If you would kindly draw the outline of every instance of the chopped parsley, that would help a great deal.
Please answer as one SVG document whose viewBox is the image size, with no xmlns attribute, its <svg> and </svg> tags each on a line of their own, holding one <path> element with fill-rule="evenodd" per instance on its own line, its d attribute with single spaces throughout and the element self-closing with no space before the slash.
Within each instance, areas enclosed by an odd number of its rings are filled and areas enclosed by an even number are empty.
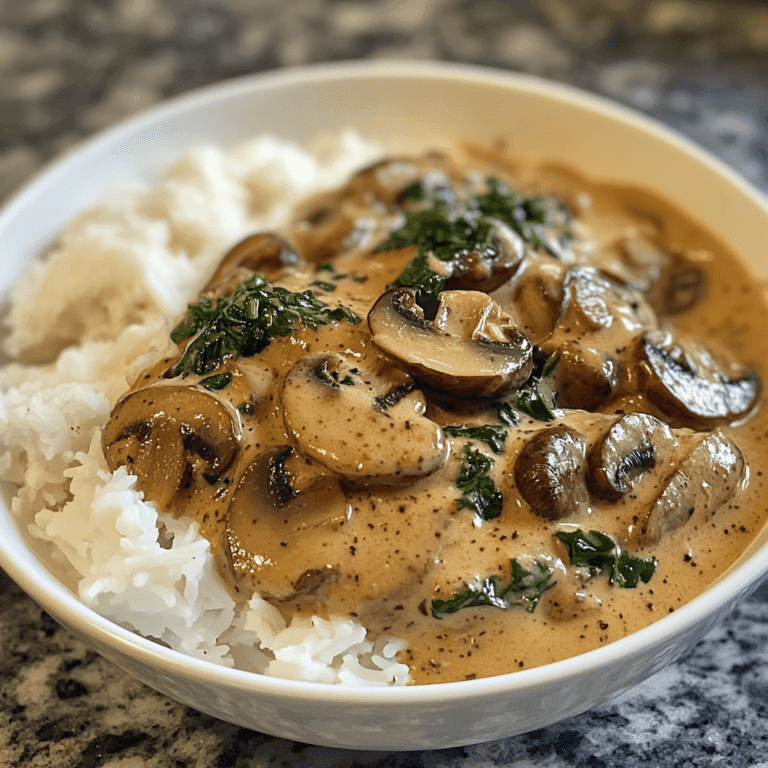
<svg viewBox="0 0 768 768">
<path fill-rule="evenodd" d="M 311 285 L 317 287 L 322 290 L 326 292 L 331 292 L 335 291 L 337 286 L 333 283 L 318 280 L 311 283 Z"/>
<path fill-rule="evenodd" d="M 484 216 L 501 220 L 520 235 L 525 241 L 556 257 L 558 253 L 544 237 L 542 233 L 544 228 L 552 225 L 557 218 L 568 221 L 569 215 L 564 204 L 551 197 L 524 194 L 509 190 L 501 181 L 490 177 L 487 181 L 489 192 L 478 197 L 478 207 Z M 561 239 L 570 239 L 571 232 L 561 224 L 559 234 Z"/>
<path fill-rule="evenodd" d="M 190 339 L 183 354 L 174 369 L 174 374 L 191 373 L 201 375 L 214 371 L 227 356 L 249 357 L 259 353 L 276 337 L 290 335 L 295 324 L 303 324 L 313 328 L 343 319 L 356 324 L 360 319 L 346 307 L 330 308 L 316 297 L 312 291 L 294 292 L 272 284 L 259 274 L 253 274 L 232 292 L 213 299 L 204 296 L 197 304 L 189 305 L 187 316 L 171 333 L 171 339 L 177 343 Z"/>
<path fill-rule="evenodd" d="M 553 406 L 552 397 L 542 392 L 542 384 L 550 378 L 557 362 L 558 357 L 550 357 L 544 363 L 542 367 L 536 367 L 527 381 L 520 388 L 514 401 L 514 405 L 516 409 L 536 420 L 544 422 L 555 420 L 555 415 L 552 410 Z M 501 419 L 501 414 L 497 409 Z"/>
<path fill-rule="evenodd" d="M 407 188 L 403 194 L 403 200 L 426 202 L 427 207 L 404 211 L 405 223 L 376 248 L 377 252 L 416 245 L 417 252 L 393 284 L 398 287 L 410 287 L 416 292 L 418 304 L 425 306 L 434 301 L 453 275 L 461 272 L 463 257 L 472 252 L 493 256 L 496 252 L 494 237 L 495 222 L 500 221 L 508 225 L 527 242 L 557 257 L 557 252 L 544 236 L 544 230 L 553 226 L 559 239 L 567 238 L 566 228 L 559 222 L 568 218 L 567 208 L 554 198 L 512 192 L 497 179 L 486 179 L 488 191 L 475 195 L 464 201 L 458 199 L 452 189 L 442 186 L 428 191 L 420 181 Z M 434 260 L 444 263 L 437 270 Z"/>
<path fill-rule="evenodd" d="M 508 401 L 498 401 L 492 404 L 497 413 L 497 417 L 500 422 L 508 426 L 518 426 L 520 422 L 520 418 L 518 413 Z"/>
<path fill-rule="evenodd" d="M 444 428 L 443 431 L 452 436 L 461 437 L 465 437 L 469 439 L 479 440 L 487 444 L 495 454 L 500 455 L 504 453 L 504 445 L 507 434 L 506 430 L 494 425 L 483 425 L 478 427 L 462 426 L 449 426 Z"/>
<path fill-rule="evenodd" d="M 207 377 L 199 382 L 202 387 L 213 391 L 217 391 L 225 388 L 230 382 L 232 378 L 232 373 L 223 373 L 221 374 L 217 374 Z"/>
<path fill-rule="evenodd" d="M 490 471 L 494 463 L 492 458 L 473 448 L 468 442 L 465 446 L 464 458 L 459 470 L 457 481 L 457 485 L 462 494 L 457 500 L 457 509 L 468 509 L 474 512 L 478 520 L 487 521 L 497 518 L 501 513 L 503 502 L 503 496 L 489 476 Z"/>
<path fill-rule="evenodd" d="M 647 584 L 654 572 L 658 562 L 654 557 L 643 559 L 634 556 L 621 549 L 611 537 L 604 533 L 593 530 L 586 533 L 579 529 L 573 532 L 557 532 L 556 536 L 567 546 L 572 565 L 588 567 L 592 576 L 607 570 L 609 584 L 625 588 L 635 588 L 639 581 Z"/>
<path fill-rule="evenodd" d="M 431 607 L 433 616 L 438 619 L 464 608 L 490 606 L 505 610 L 515 606 L 526 607 L 529 612 L 533 612 L 542 594 L 553 585 L 552 578 L 553 570 L 542 562 L 534 561 L 530 570 L 523 567 L 514 557 L 511 561 L 512 570 L 509 580 L 505 583 L 497 576 L 491 576 L 482 580 L 479 584 L 467 584 L 452 597 L 444 600 L 440 599 L 433 600 Z"/>
</svg>

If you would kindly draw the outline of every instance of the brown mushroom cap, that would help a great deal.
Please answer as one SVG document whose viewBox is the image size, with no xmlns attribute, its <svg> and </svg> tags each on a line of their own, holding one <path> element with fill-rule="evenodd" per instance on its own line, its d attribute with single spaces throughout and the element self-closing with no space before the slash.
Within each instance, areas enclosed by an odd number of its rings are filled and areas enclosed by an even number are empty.
<svg viewBox="0 0 768 768">
<path fill-rule="evenodd" d="M 139 479 L 137 485 L 146 498 L 166 507 L 177 492 L 186 472 L 218 474 L 226 470 L 234 458 L 238 445 L 236 426 L 227 408 L 217 399 L 201 389 L 171 385 L 155 385 L 128 393 L 116 405 L 103 431 L 102 444 L 107 464 L 112 471 L 123 465 Z"/>
<path fill-rule="evenodd" d="M 374 163 L 356 172 L 349 180 L 342 192 L 348 197 L 363 198 L 390 206 L 401 203 L 407 204 L 402 195 L 413 183 L 421 181 L 427 190 L 434 192 L 440 187 L 448 188 L 455 182 L 463 182 L 463 175 L 446 154 L 436 151 L 432 151 L 417 157 L 389 157 Z"/>
<path fill-rule="evenodd" d="M 623 415 L 597 441 L 590 452 L 588 482 L 590 489 L 595 495 L 608 500 L 617 500 L 630 491 L 650 468 L 664 464 L 669 460 L 677 445 L 671 430 L 665 423 L 650 415 L 641 413 Z"/>
<path fill-rule="evenodd" d="M 642 291 L 646 296 L 650 304 L 659 315 L 677 315 L 690 309 L 702 299 L 707 290 L 707 281 L 705 273 L 687 253 L 670 253 L 646 237 L 634 235 L 624 239 L 621 244 L 620 254 L 621 260 L 617 265 L 616 276 L 622 281 Z"/>
<path fill-rule="evenodd" d="M 594 267 L 581 266 L 569 270 L 564 279 L 564 296 L 559 323 L 572 329 L 574 335 L 578 332 L 598 332 L 619 327 L 621 331 L 630 334 L 639 332 L 657 326 L 655 314 L 640 292 L 624 287 L 600 274 Z"/>
<path fill-rule="evenodd" d="M 636 536 L 641 546 L 657 543 L 663 535 L 684 525 L 696 512 L 702 520 L 714 513 L 732 497 L 745 473 L 745 464 L 743 456 L 733 441 L 719 432 L 715 432 L 700 439 L 671 475 L 665 487 L 653 503 Z"/>
<path fill-rule="evenodd" d="M 535 514 L 547 520 L 558 520 L 575 512 L 579 506 L 587 501 L 585 439 L 574 430 L 564 426 L 555 426 L 538 431 L 521 451 L 516 460 L 514 474 L 516 489 Z"/>
<path fill-rule="evenodd" d="M 488 292 L 494 291 L 509 280 L 522 263 L 526 249 L 524 240 L 512 228 L 497 219 L 492 226 L 491 237 L 492 247 L 484 251 L 470 251 L 462 255 L 454 269 L 454 275 L 446 282 L 446 289 L 452 289 Z"/>
<path fill-rule="evenodd" d="M 678 421 L 681 425 L 696 428 L 708 428 L 718 423 L 731 422 L 747 415 L 757 400 L 761 385 L 754 371 L 736 362 L 724 353 L 715 354 L 699 341 L 688 337 L 676 337 L 670 331 L 657 330 L 646 333 L 642 338 L 639 349 L 640 364 L 639 368 L 640 382 L 650 400 L 667 416 Z"/>
<path fill-rule="evenodd" d="M 383 294 L 369 312 L 368 321 L 374 343 L 397 360 L 406 371 L 433 387 L 454 395 L 499 396 L 522 385 L 529 378 L 532 368 L 532 345 L 517 329 L 512 319 L 487 294 L 476 291 L 444 291 L 440 294 L 437 312 L 433 321 L 427 321 L 416 300 L 414 291 L 408 288 L 398 288 Z"/>
<path fill-rule="evenodd" d="M 289 244 L 276 234 L 265 232 L 251 235 L 235 245 L 224 257 L 201 293 L 226 293 L 232 290 L 239 284 L 256 272 L 280 270 L 284 267 L 300 265 L 301 261 Z"/>
<path fill-rule="evenodd" d="M 423 179 L 428 187 L 462 178 L 448 158 L 440 153 L 427 153 L 422 157 L 412 158 L 402 157 L 386 158 L 358 171 L 340 190 L 322 193 L 311 198 L 299 208 L 290 228 L 290 237 L 303 257 L 312 262 L 322 262 L 333 258 L 349 248 L 368 248 L 385 239 L 389 230 L 386 220 L 380 218 L 382 208 L 394 217 L 399 203 L 406 203 L 402 199 L 403 192 L 415 182 Z"/>
<path fill-rule="evenodd" d="M 376 374 L 364 369 L 364 365 L 334 353 L 322 353 L 308 356 L 297 362 L 286 377 L 282 394 L 283 414 L 288 432 L 303 455 L 311 457 L 343 477 L 356 483 L 396 485 L 409 483 L 433 473 L 443 465 L 448 455 L 449 444 L 440 427 L 425 416 L 426 403 L 412 379 L 396 369 Z"/>
<path fill-rule="evenodd" d="M 657 327 L 656 315 L 640 292 L 624 287 L 605 277 L 592 267 L 575 267 L 566 274 L 563 284 L 563 300 L 559 318 L 550 338 L 541 343 L 542 350 L 559 358 L 554 373 L 555 386 L 565 407 L 595 410 L 617 389 L 622 355 L 627 356 L 642 332 Z"/>
<path fill-rule="evenodd" d="M 504 310 L 516 318 L 522 331 L 534 345 L 539 345 L 550 336 L 557 322 L 563 301 L 563 284 L 566 267 L 562 262 L 548 255 L 527 254 L 513 278 L 493 292 L 492 296 Z"/>
<path fill-rule="evenodd" d="M 266 596 L 282 600 L 317 591 L 328 580 L 336 577 L 350 544 L 339 531 L 350 515 L 350 508 L 338 478 L 312 460 L 298 456 L 292 446 L 276 446 L 262 452 L 246 469 L 236 487 L 227 513 L 226 534 L 231 568 L 237 582 Z"/>
</svg>

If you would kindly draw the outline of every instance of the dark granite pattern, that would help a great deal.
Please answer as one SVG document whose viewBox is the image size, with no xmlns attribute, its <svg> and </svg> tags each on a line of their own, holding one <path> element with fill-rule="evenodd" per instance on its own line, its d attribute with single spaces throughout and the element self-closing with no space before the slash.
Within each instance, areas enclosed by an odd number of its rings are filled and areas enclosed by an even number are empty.
<svg viewBox="0 0 768 768">
<path fill-rule="evenodd" d="M 83 138 L 171 95 L 236 75 L 316 62 L 364 58 L 440 59 L 494 65 L 572 83 L 640 109 L 699 142 L 768 193 L 768 7 L 762 2 L 701 0 L 344 0 L 7 0 L 0 4 L 0 197 L 6 197 L 47 161 Z M 539 732 L 474 747 L 421 753 L 384 754 L 336 751 L 296 744 L 227 725 L 179 705 L 143 686 L 85 648 L 0 574 L 0 766 L 69 767 L 316 766 L 435 767 L 591 768 L 768 766 L 768 583 L 682 660 L 613 703 Z"/>
</svg>

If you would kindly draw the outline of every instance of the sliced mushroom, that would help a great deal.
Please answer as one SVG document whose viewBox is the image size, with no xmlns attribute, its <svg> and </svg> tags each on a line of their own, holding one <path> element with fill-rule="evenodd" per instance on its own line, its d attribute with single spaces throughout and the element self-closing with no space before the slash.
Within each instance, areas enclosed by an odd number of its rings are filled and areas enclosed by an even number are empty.
<svg viewBox="0 0 768 768">
<path fill-rule="evenodd" d="M 574 334 L 578 331 L 587 332 L 595 332 L 616 329 L 629 333 L 637 332 L 656 326 L 655 314 L 640 292 L 622 286 L 604 277 L 594 267 L 575 267 L 567 273 L 564 280 L 564 297 L 559 323 L 568 326 Z"/>
<path fill-rule="evenodd" d="M 357 219 L 366 212 L 358 206 L 346 203 L 340 192 L 326 192 L 312 197 L 299 208 L 289 230 L 289 237 L 296 245 L 301 256 L 311 262 L 323 262 L 332 259 L 339 254 L 346 239 L 353 233 Z"/>
<path fill-rule="evenodd" d="M 630 355 L 637 337 L 645 331 L 657 327 L 656 316 L 640 292 L 621 286 L 605 277 L 592 267 L 576 267 L 565 274 L 563 300 L 559 318 L 551 336 L 540 345 L 547 354 L 558 356 L 558 363 L 554 371 L 554 384 L 565 407 L 595 410 L 616 390 L 622 365 L 622 358 Z"/>
<path fill-rule="evenodd" d="M 103 431 L 102 442 L 105 458 L 112 471 L 123 465 L 138 478 L 137 485 L 147 499 L 166 507 L 176 494 L 186 473 L 219 475 L 229 467 L 237 451 L 238 437 L 234 421 L 227 409 L 219 400 L 198 388 L 170 385 L 157 385 L 130 392 L 117 403 Z"/>
<path fill-rule="evenodd" d="M 563 300 L 563 283 L 566 267 L 562 262 L 550 256 L 538 254 L 528 254 L 523 261 L 513 278 L 493 292 L 492 297 L 503 309 L 518 320 L 522 331 L 534 345 L 540 344 L 550 336 L 555 327 Z"/>
<path fill-rule="evenodd" d="M 687 337 L 676 337 L 670 331 L 658 330 L 646 333 L 642 338 L 639 353 L 640 359 L 639 372 L 640 382 L 650 400 L 666 415 L 679 421 L 681 425 L 697 428 L 706 428 L 718 423 L 731 422 L 745 416 L 755 404 L 761 388 L 759 379 L 755 372 L 733 360 L 724 353 L 715 354 L 697 340 Z"/>
<path fill-rule="evenodd" d="M 525 243 L 521 236 L 501 221 L 493 221 L 491 235 L 491 247 L 482 251 L 473 250 L 461 255 L 454 269 L 454 275 L 447 281 L 446 288 L 450 289 L 471 290 L 489 292 L 495 290 L 508 281 L 519 267 L 525 254 Z"/>
<path fill-rule="evenodd" d="M 586 440 L 574 430 L 564 426 L 556 426 L 539 431 L 526 445 L 517 457 L 514 473 L 516 488 L 535 514 L 547 520 L 559 520 L 573 513 L 588 500 L 586 481 L 587 464 L 585 450 Z"/>
<path fill-rule="evenodd" d="M 386 158 L 362 169 L 351 177 L 343 191 L 346 197 L 364 198 L 390 206 L 397 204 L 409 204 L 409 200 L 403 198 L 403 194 L 415 183 L 420 182 L 424 193 L 450 200 L 454 200 L 453 183 L 463 181 L 463 176 L 446 155 L 434 150 L 419 157 L 394 157 Z"/>
<path fill-rule="evenodd" d="M 256 272 L 273 271 L 290 266 L 297 266 L 301 261 L 293 249 L 280 237 L 272 233 L 266 232 L 251 235 L 234 246 L 224 257 L 202 293 L 226 293 L 232 290 L 240 283 Z"/>
<path fill-rule="evenodd" d="M 349 518 L 350 508 L 338 478 L 313 461 L 298 455 L 292 446 L 276 446 L 261 453 L 243 474 L 234 492 L 227 514 L 226 532 L 231 569 L 240 586 L 248 585 L 266 596 L 281 600 L 315 592 L 339 574 L 349 543 L 339 531 Z"/>
<path fill-rule="evenodd" d="M 401 288 L 386 293 L 380 297 L 369 312 L 368 321 L 373 340 L 380 348 L 395 358 L 405 370 L 436 389 L 446 390 L 454 395 L 499 396 L 523 384 L 529 378 L 532 368 L 532 345 L 517 329 L 512 319 L 485 293 L 474 291 L 442 291 L 436 315 L 432 321 L 426 320 L 411 288 Z"/>
<path fill-rule="evenodd" d="M 665 423 L 650 415 L 642 413 L 633 413 L 621 417 L 605 432 L 590 451 L 588 483 L 591 491 L 598 497 L 614 501 L 628 493 L 650 468 L 667 463 L 678 445 L 671 430 Z"/>
<path fill-rule="evenodd" d="M 377 374 L 361 369 L 359 364 L 333 352 L 307 356 L 296 363 L 287 376 L 282 394 L 284 420 L 289 433 L 303 455 L 311 457 L 345 478 L 360 484 L 407 484 L 436 471 L 444 464 L 450 446 L 440 427 L 425 416 L 426 402 L 411 378 L 394 369 Z"/>
<path fill-rule="evenodd" d="M 665 270 L 659 285 L 659 298 L 654 302 L 654 294 L 651 295 L 651 301 L 656 307 L 658 312 L 663 315 L 675 315 L 680 314 L 690 309 L 700 301 L 706 293 L 707 287 L 706 275 L 700 267 L 683 259 L 677 259 Z"/>
<path fill-rule="evenodd" d="M 706 292 L 707 284 L 706 276 L 702 269 L 684 253 L 668 253 L 646 237 L 635 235 L 624 240 L 621 245 L 622 260 L 618 267 L 618 277 L 632 287 L 642 291 L 655 311 L 661 315 L 676 315 L 688 310 L 701 300 Z"/>
<path fill-rule="evenodd" d="M 719 432 L 715 432 L 704 437 L 696 443 L 686 458 L 682 460 L 653 504 L 647 516 L 638 529 L 638 540 L 641 546 L 657 543 L 663 535 L 682 526 L 696 513 L 701 517 L 713 514 L 732 497 L 744 475 L 745 463 L 740 450 L 730 439 Z"/>
<path fill-rule="evenodd" d="M 367 248 L 386 238 L 393 218 L 400 215 L 397 204 L 409 205 L 403 198 L 403 193 L 416 182 L 423 180 L 426 193 L 436 192 L 442 184 L 447 191 L 451 189 L 449 178 L 457 180 L 462 177 L 445 156 L 438 153 L 429 153 L 420 158 L 387 158 L 362 169 L 352 176 L 345 186 L 338 190 L 317 195 L 300 207 L 290 229 L 290 239 L 297 244 L 299 252 L 309 261 L 318 262 L 329 260 L 348 248 Z"/>
</svg>

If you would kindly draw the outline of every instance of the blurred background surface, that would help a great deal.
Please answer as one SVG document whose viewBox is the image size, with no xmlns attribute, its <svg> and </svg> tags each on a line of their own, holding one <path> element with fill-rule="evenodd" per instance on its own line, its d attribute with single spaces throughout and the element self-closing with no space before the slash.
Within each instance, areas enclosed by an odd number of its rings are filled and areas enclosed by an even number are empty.
<svg viewBox="0 0 768 768">
<path fill-rule="evenodd" d="M 626 104 L 675 128 L 714 153 L 763 191 L 768 192 L 768 3 L 723 0 L 281 0 L 1 0 L 0 5 L 0 199 L 4 199 L 53 158 L 85 138 L 175 94 L 232 77 L 321 62 L 361 59 L 445 60 L 494 66 L 576 85 Z M 154 693 L 85 648 L 0 574 L 0 766 L 152 768 L 207 766 L 361 766 L 415 768 L 431 766 L 554 768 L 768 766 L 768 589 L 765 585 L 683 660 L 615 702 L 542 731 L 480 746 L 424 753 L 370 754 L 334 751 L 288 742 L 218 722 Z"/>
</svg>

